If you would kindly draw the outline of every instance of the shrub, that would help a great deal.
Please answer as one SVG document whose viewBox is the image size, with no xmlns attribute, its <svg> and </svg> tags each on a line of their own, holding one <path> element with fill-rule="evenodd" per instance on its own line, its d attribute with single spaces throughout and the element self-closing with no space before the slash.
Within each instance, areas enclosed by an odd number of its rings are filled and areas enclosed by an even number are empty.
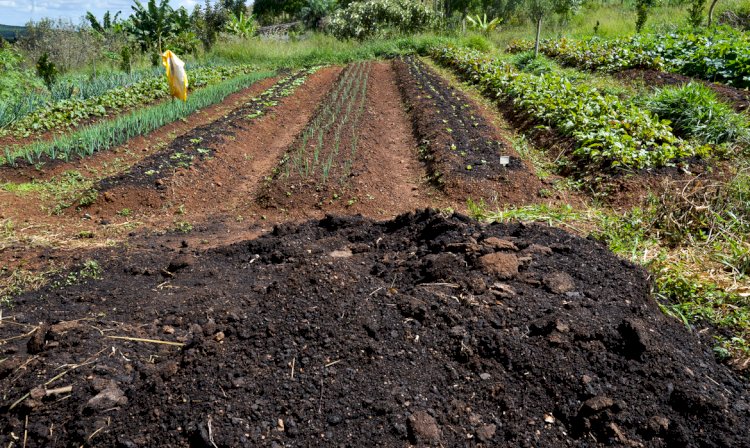
<svg viewBox="0 0 750 448">
<path fill-rule="evenodd" d="M 385 34 L 392 30 L 402 33 L 412 33 L 432 28 L 436 24 L 438 16 L 432 9 L 420 3 L 409 0 L 368 0 L 350 3 L 349 6 L 334 13 L 326 30 L 341 39 L 355 38 L 360 40 Z"/>
<path fill-rule="evenodd" d="M 2 74 L 0 77 L 0 109 L 4 109 L 8 105 L 10 101 L 16 98 L 27 96 L 30 90 L 43 89 L 40 81 L 32 74 L 22 68 L 23 57 L 8 42 L 0 42 L 0 71 Z M 0 126 L 5 124 L 0 120 Z"/>
<path fill-rule="evenodd" d="M 689 137 L 693 137 L 704 143 L 717 144 L 734 141 L 748 137 L 748 123 L 745 117 L 736 113 L 726 104 L 718 100 L 714 92 L 703 84 L 697 83 L 690 83 L 681 87 L 667 87 L 660 90 L 653 96 L 646 101 L 646 107 L 662 118 L 669 119 L 676 133 Z"/>
<path fill-rule="evenodd" d="M 58 73 L 58 71 L 54 63 L 50 62 L 48 53 L 44 53 L 39 59 L 36 66 L 37 74 L 45 83 L 50 91 Z"/>
</svg>

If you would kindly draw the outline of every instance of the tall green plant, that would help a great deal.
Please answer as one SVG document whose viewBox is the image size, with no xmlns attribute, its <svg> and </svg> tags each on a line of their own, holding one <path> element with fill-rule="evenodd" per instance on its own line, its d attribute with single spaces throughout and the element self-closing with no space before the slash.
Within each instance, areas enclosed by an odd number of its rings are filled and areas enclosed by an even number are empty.
<svg viewBox="0 0 750 448">
<path fill-rule="evenodd" d="M 636 0 L 636 32 L 639 33 L 641 32 L 648 18 L 649 9 L 653 6 L 654 0 Z"/>
<path fill-rule="evenodd" d="M 169 4 L 169 0 L 161 0 L 157 5 L 156 0 L 149 0 L 145 7 L 139 0 L 134 0 L 135 4 L 132 6 L 133 14 L 131 17 L 131 33 L 136 39 L 143 52 L 149 52 L 147 51 L 162 53 L 164 43 L 168 38 L 177 35 L 181 29 L 176 20 L 183 20 L 182 14 L 176 13 Z"/>
<path fill-rule="evenodd" d="M 486 12 L 483 17 L 477 14 L 475 17 L 467 16 L 466 18 L 470 23 L 473 28 L 487 35 L 498 27 L 502 21 L 502 19 L 496 17 L 489 21 L 488 20 Z"/>
<path fill-rule="evenodd" d="M 45 52 L 40 58 L 37 63 L 36 68 L 38 76 L 43 79 L 49 90 L 51 90 L 55 80 L 59 72 L 58 71 L 54 63 L 49 60 L 49 54 Z"/>
<path fill-rule="evenodd" d="M 692 0 L 689 7 L 688 12 L 688 23 L 692 26 L 696 28 L 701 26 L 703 21 L 703 13 L 706 4 L 706 0 Z"/>
<path fill-rule="evenodd" d="M 238 16 L 233 14 L 230 18 L 226 26 L 227 32 L 245 39 L 252 37 L 256 33 L 257 27 L 253 15 L 246 16 L 241 11 Z"/>
</svg>

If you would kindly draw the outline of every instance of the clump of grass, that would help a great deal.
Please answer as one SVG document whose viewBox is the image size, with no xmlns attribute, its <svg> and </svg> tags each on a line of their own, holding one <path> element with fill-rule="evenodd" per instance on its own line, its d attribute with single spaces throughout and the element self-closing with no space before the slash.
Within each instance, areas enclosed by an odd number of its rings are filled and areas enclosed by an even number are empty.
<svg viewBox="0 0 750 448">
<path fill-rule="evenodd" d="M 533 51 L 531 51 L 514 54 L 509 60 L 510 63 L 523 72 L 539 75 L 556 71 L 558 68 L 555 62 L 541 54 L 535 57 Z"/>
<path fill-rule="evenodd" d="M 11 269 L 4 267 L 0 270 L 0 309 L 4 307 L 11 308 L 14 298 L 26 291 L 39 289 L 47 283 L 49 275 L 55 270 L 53 269 L 47 272 L 35 272 L 21 268 Z"/>
<path fill-rule="evenodd" d="M 747 117 L 733 111 L 730 106 L 719 100 L 713 91 L 701 83 L 690 83 L 680 87 L 665 87 L 646 100 L 646 107 L 661 118 L 670 120 L 676 133 L 686 137 L 694 138 L 703 143 L 718 144 L 748 139 L 750 135 Z"/>
</svg>

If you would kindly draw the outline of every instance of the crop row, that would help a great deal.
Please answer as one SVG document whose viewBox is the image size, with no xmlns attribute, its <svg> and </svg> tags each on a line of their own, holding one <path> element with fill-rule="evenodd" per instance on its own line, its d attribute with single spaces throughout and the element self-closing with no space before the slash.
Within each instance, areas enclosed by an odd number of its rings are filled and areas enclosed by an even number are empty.
<svg viewBox="0 0 750 448">
<path fill-rule="evenodd" d="M 362 63 L 350 64 L 344 71 L 321 108 L 302 133 L 295 151 L 286 167 L 286 174 L 289 178 L 292 168 L 303 178 L 319 175 L 323 184 L 327 183 L 332 174 L 331 170 L 340 171 L 337 176 L 342 179 L 350 173 L 357 150 L 358 136 L 358 125 L 364 110 L 367 86 L 370 69 L 370 63 Z M 344 165 L 334 165 L 342 149 L 347 149 Z M 348 148 L 342 148 L 343 143 L 348 143 Z"/>
<path fill-rule="evenodd" d="M 125 87 L 116 87 L 106 91 L 102 95 L 86 99 L 74 98 L 58 101 L 48 107 L 38 109 L 10 124 L 4 129 L 0 129 L 0 137 L 10 135 L 17 137 L 27 137 L 37 132 L 41 132 L 76 126 L 80 123 L 93 117 L 100 117 L 109 115 L 126 109 L 144 105 L 169 96 L 169 89 L 164 75 L 145 79 Z M 253 71 L 253 67 L 246 65 L 222 66 L 197 68 L 189 73 L 190 83 L 190 88 L 195 89 L 218 83 L 227 79 L 247 74 Z"/>
<path fill-rule="evenodd" d="M 466 192 L 475 197 L 489 197 L 494 195 L 498 182 L 506 177 L 511 170 L 523 169 L 524 165 L 515 157 L 510 157 L 512 150 L 509 143 L 497 139 L 492 126 L 476 111 L 468 98 L 448 83 L 418 58 L 409 56 L 393 62 L 398 84 L 408 108 L 419 143 L 420 158 L 426 163 L 429 180 L 445 191 Z M 490 183 L 480 183 L 486 179 Z"/>
<path fill-rule="evenodd" d="M 740 88 L 750 87 L 750 34 L 723 27 L 710 33 L 694 33 L 680 32 L 650 35 L 639 35 L 627 38 L 611 40 L 603 40 L 597 37 L 586 40 L 579 40 L 563 38 L 556 40 L 545 40 L 540 43 L 540 51 L 559 60 L 565 64 L 591 70 L 612 72 L 630 68 L 645 68 L 669 71 L 708 80 L 725 83 Z M 513 41 L 508 48 L 513 53 L 533 49 L 533 41 Z"/>
<path fill-rule="evenodd" d="M 486 93 L 492 97 L 511 100 L 516 108 L 539 122 L 552 126 L 562 135 L 571 139 L 576 145 L 571 155 L 578 164 L 577 169 L 585 171 L 621 169 L 643 169 L 668 165 L 677 159 L 705 153 L 707 147 L 695 147 L 680 139 L 673 134 L 668 121 L 663 121 L 648 111 L 629 103 L 625 103 L 613 95 L 605 94 L 585 84 L 574 84 L 558 74 L 550 73 L 539 76 L 517 72 L 508 64 L 485 56 L 475 51 L 447 47 L 433 50 L 432 55 L 439 63 L 453 68 L 464 78 L 480 85 Z"/>
<path fill-rule="evenodd" d="M 19 157 L 32 165 L 55 159 L 69 160 L 76 156 L 82 157 L 89 156 L 98 151 L 105 150 L 123 143 L 133 137 L 146 134 L 162 126 L 185 117 L 199 109 L 218 103 L 229 95 L 273 74 L 268 72 L 241 75 L 198 90 L 192 94 L 188 102 L 170 101 L 135 110 L 110 120 L 84 127 L 71 133 L 57 137 L 50 141 L 39 142 L 21 147 L 8 147 L 4 149 L 5 163 L 14 164 Z"/>
<path fill-rule="evenodd" d="M 158 150 L 131 167 L 128 171 L 101 180 L 95 188 L 99 191 L 105 191 L 124 184 L 157 186 L 156 180 L 170 176 L 177 168 L 188 168 L 196 162 L 212 158 L 216 153 L 223 136 L 232 135 L 244 122 L 256 119 L 278 104 L 279 100 L 290 95 L 305 82 L 309 75 L 313 74 L 319 67 L 292 72 L 261 93 L 247 101 L 238 108 L 214 121 L 194 128 L 170 141 L 166 147 Z"/>
</svg>

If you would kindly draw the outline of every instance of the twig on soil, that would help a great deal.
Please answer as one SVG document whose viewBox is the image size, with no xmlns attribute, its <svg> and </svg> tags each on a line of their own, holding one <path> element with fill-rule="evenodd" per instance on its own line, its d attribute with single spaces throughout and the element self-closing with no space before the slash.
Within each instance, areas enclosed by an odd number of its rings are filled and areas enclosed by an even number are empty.
<svg viewBox="0 0 750 448">
<path fill-rule="evenodd" d="M 294 374 L 296 358 L 297 357 L 293 358 L 291 365 L 291 373 L 290 378 L 293 379 L 294 379 Z"/>
<path fill-rule="evenodd" d="M 417 285 L 418 286 L 426 287 L 429 286 L 443 286 L 451 288 L 456 289 L 460 288 L 460 286 L 456 284 L 450 283 L 422 283 Z"/>
<path fill-rule="evenodd" d="M 339 363 L 343 360 L 341 359 L 334 361 L 327 364 L 323 367 L 329 367 Z"/>
<path fill-rule="evenodd" d="M 323 391 L 324 387 L 323 377 L 321 374 L 320 388 L 319 405 L 318 410 L 318 414 L 321 414 L 322 412 Z"/>
<path fill-rule="evenodd" d="M 166 341 L 151 339 L 131 337 L 121 336 L 104 336 L 110 339 L 125 340 L 129 341 L 151 343 L 169 345 L 182 347 L 186 344 L 172 341 Z"/>
<path fill-rule="evenodd" d="M 50 389 L 46 390 L 45 395 L 48 396 L 58 395 L 72 392 L 72 385 L 68 385 L 68 386 L 61 387 L 53 389 Z"/>
<path fill-rule="evenodd" d="M 46 387 L 48 385 L 61 378 L 70 372 L 76 369 L 92 363 L 100 354 L 106 350 L 106 348 L 101 350 L 92 356 L 82 363 L 75 365 L 59 374 L 54 377 L 41 385 L 36 387 Z M 31 395 L 29 391 L 27 393 L 11 405 L 8 409 L 8 411 L 13 409 Z"/>
<path fill-rule="evenodd" d="M 31 331 L 25 334 L 8 338 L 4 339 L 0 339 L 0 344 L 3 344 L 10 341 L 14 340 L 21 339 L 31 336 L 39 327 L 34 327 Z"/>
<path fill-rule="evenodd" d="M 24 434 L 23 441 L 23 447 L 26 448 L 27 444 L 28 432 L 28 415 L 26 415 L 25 418 Z"/>
<path fill-rule="evenodd" d="M 209 415 L 207 422 L 207 424 L 209 439 L 214 448 L 218 448 L 218 447 L 214 441 L 213 437 L 212 422 L 211 416 Z"/>
<path fill-rule="evenodd" d="M 102 426 L 94 431 L 91 435 L 88 436 L 87 441 L 88 442 L 90 442 L 93 437 L 98 433 L 105 428 L 110 425 L 111 420 L 110 416 L 109 418 L 108 416 L 106 425 Z"/>
</svg>

